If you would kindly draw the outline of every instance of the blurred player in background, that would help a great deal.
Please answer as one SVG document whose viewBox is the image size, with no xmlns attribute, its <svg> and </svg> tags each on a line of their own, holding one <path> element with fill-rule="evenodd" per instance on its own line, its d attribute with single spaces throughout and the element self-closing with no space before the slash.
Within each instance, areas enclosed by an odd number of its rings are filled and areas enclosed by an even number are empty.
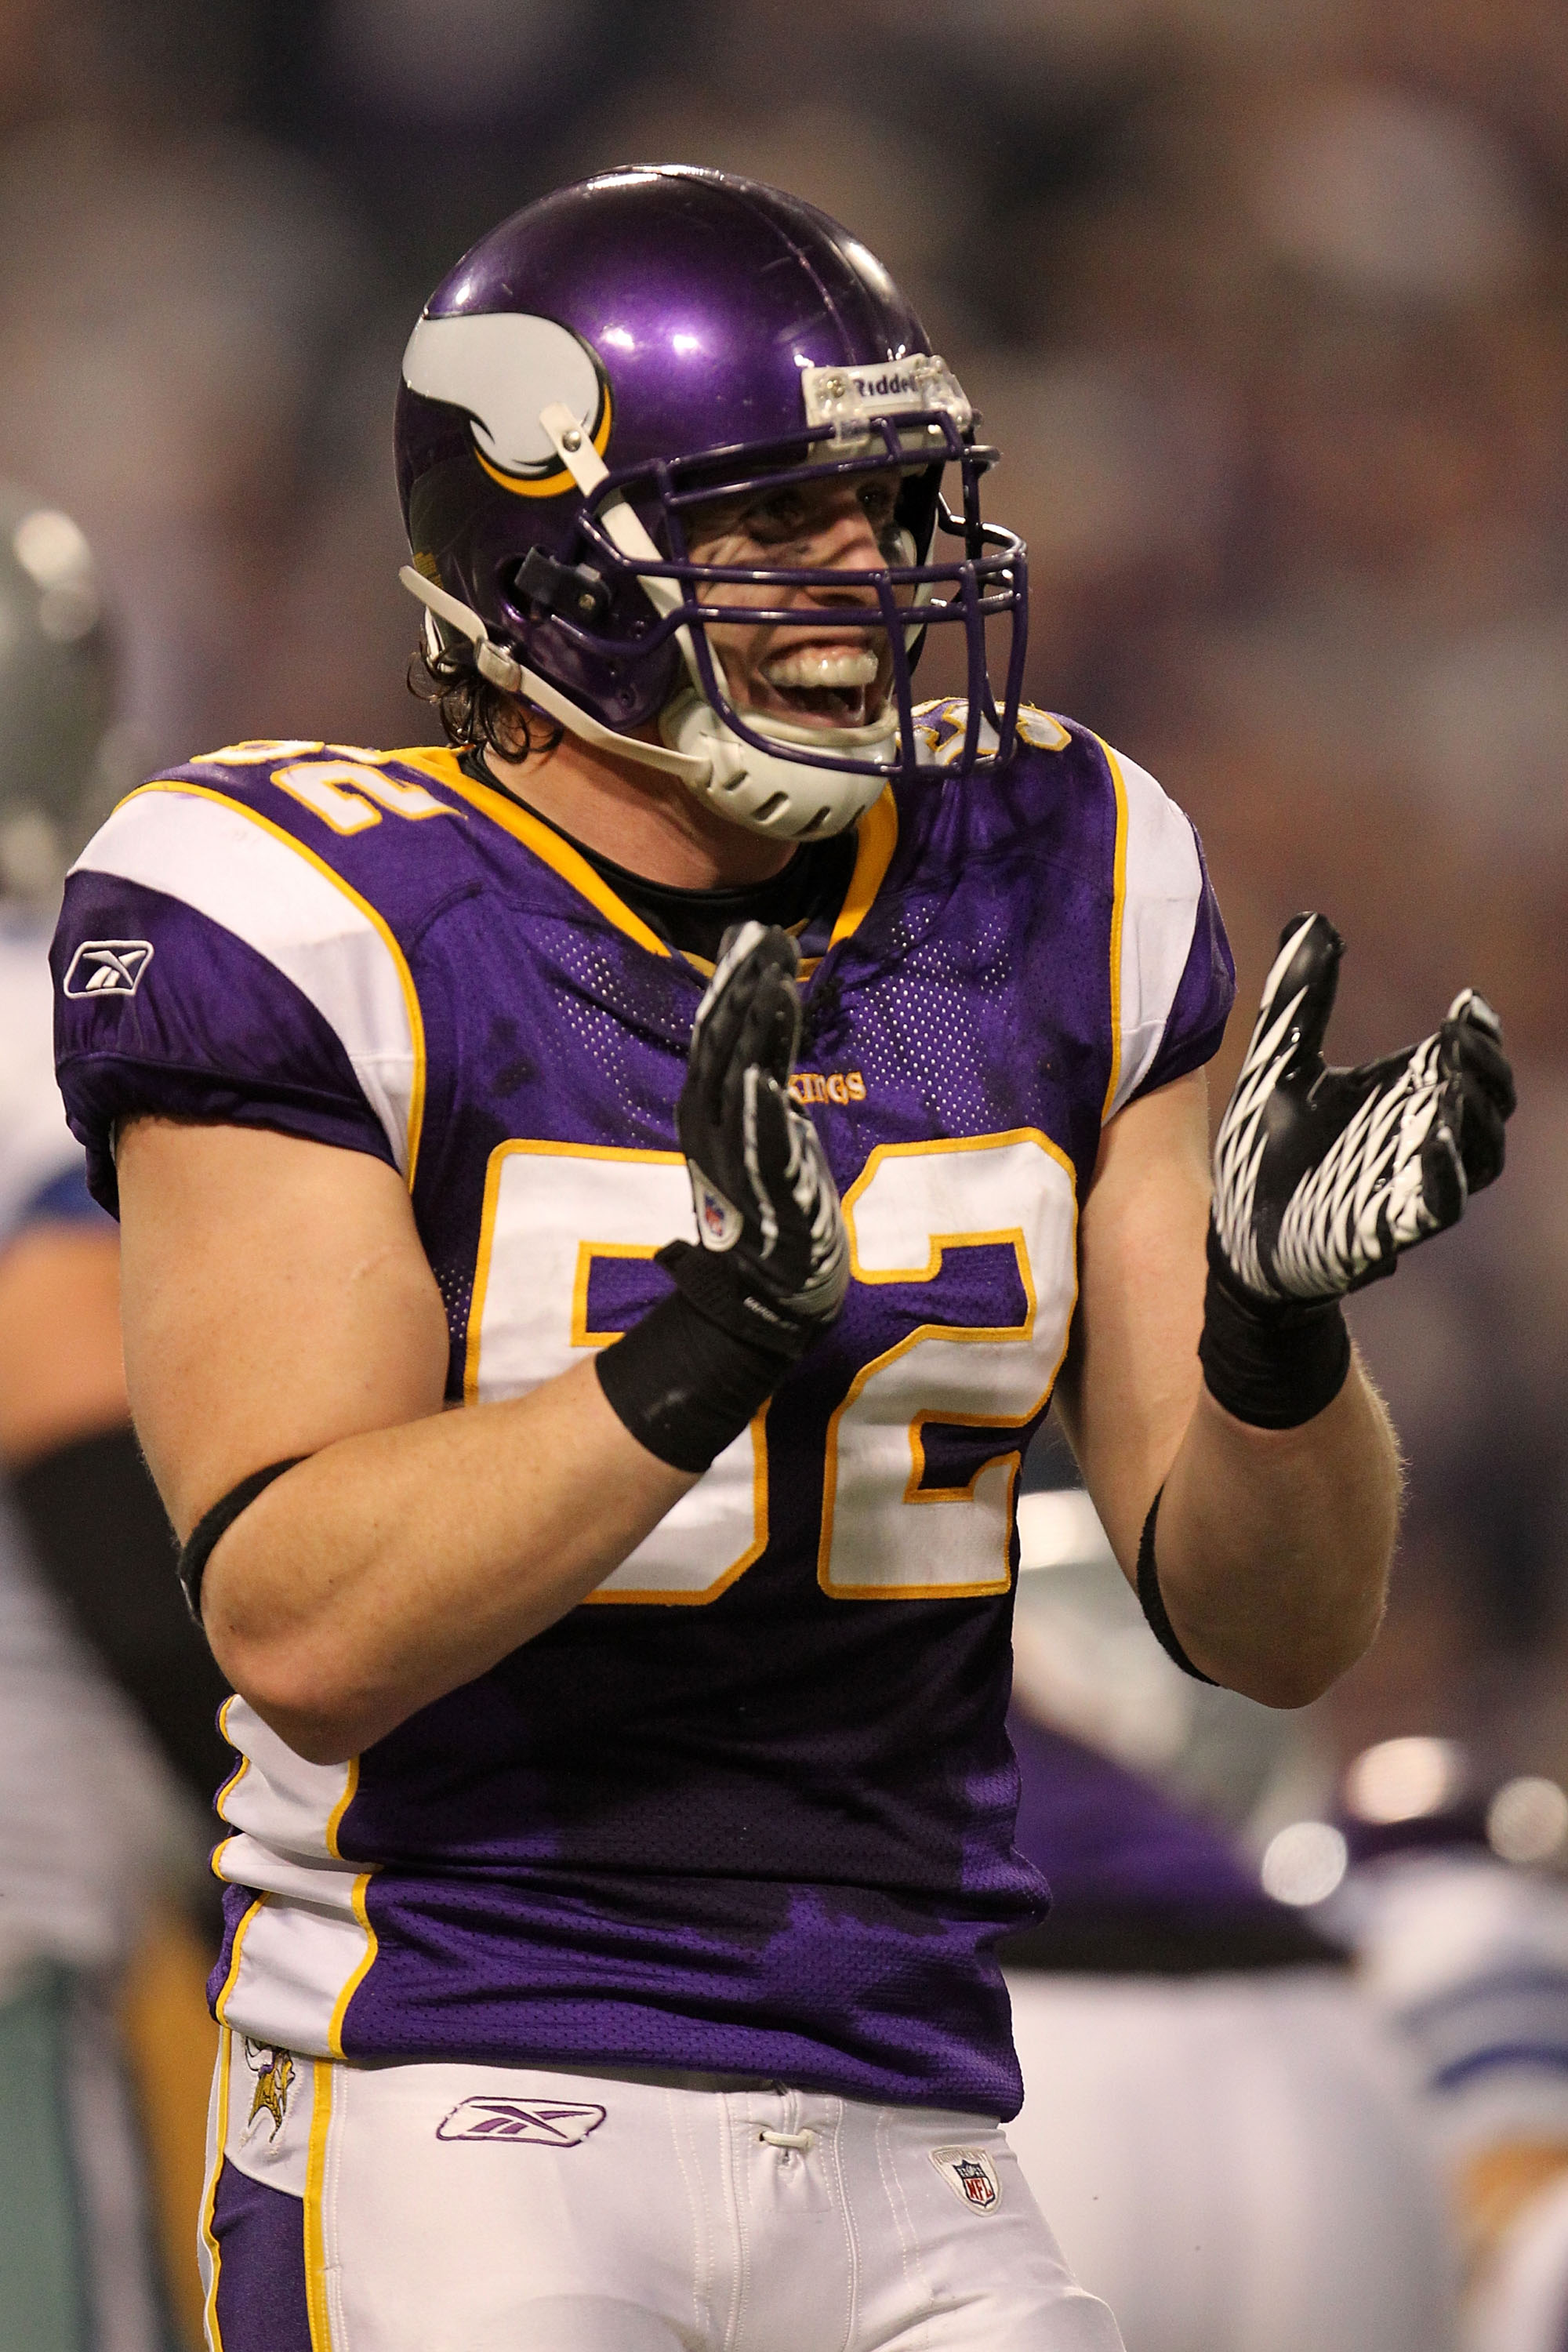
<svg viewBox="0 0 1568 2352">
<path fill-rule="evenodd" d="M 162 2352 L 166 2340 L 142 2147 L 126 2082 L 115 2006 L 156 1895 L 190 1872 L 189 1822 L 143 1729 L 41 1590 L 9 1506 L 0 1501 L 0 2339 L 17 2352 Z"/>
<path fill-rule="evenodd" d="M 199 2165 L 199 2109 L 190 2095 L 210 2044 L 198 2001 L 208 1903 L 205 1820 L 222 1746 L 215 1724 L 223 1682 L 179 1601 L 168 1525 L 130 1428 L 118 1318 L 118 1233 L 87 1193 L 82 1152 L 68 1132 L 53 1075 L 47 941 L 67 864 L 102 805 L 111 699 L 109 656 L 90 551 L 71 519 L 21 491 L 0 485 L 0 1454 L 11 1496 L 0 1525 L 0 2296 L 5 2340 L 31 2352 L 149 2346 L 159 2340 L 142 2198 L 143 2158 L 121 2090 L 115 2000 L 126 2000 L 154 2185 L 170 2224 Z M 191 2319 L 184 2262 L 169 2267 L 174 2301 Z"/>
<path fill-rule="evenodd" d="M 8 1241 L 0 1265 L 0 1454 L 37 1558 L 58 1596 L 146 1723 L 174 1769 L 205 1807 L 227 1754 L 215 1720 L 226 1688 L 180 1601 L 168 1525 L 131 1429 L 120 1341 L 118 1231 L 88 1192 L 82 1152 L 68 1133 L 52 1072 L 52 996 L 46 954 L 68 863 L 119 786 L 104 758 L 112 739 L 110 668 L 97 583 L 86 540 L 68 516 L 0 485 L 0 1059 L 7 1129 L 4 1206 Z"/>
<path fill-rule="evenodd" d="M 1048 1421 L 1031 1450 L 1018 1509 L 1020 1554 L 1011 1732 L 1022 1775 L 1017 1841 L 1052 1885 L 1050 1916 L 1004 1945 L 1026 2103 L 1009 2136 L 1079 2273 L 1106 2296 L 1139 2352 L 1409 2351 L 1452 2343 L 1458 2263 L 1407 2056 L 1357 1981 L 1349 1945 L 1301 1907 L 1266 1892 L 1253 1850 L 1317 1801 L 1326 1781 L 1312 1724 L 1184 1678 L 1150 1639 L 1058 1429 Z"/>
<path fill-rule="evenodd" d="M 982 516 L 973 410 L 878 261 L 825 215 L 755 184 L 660 166 L 565 189 L 484 239 L 437 292 L 405 353 L 398 469 L 448 751 L 383 753 L 308 741 L 234 744 L 131 797 L 78 866 L 56 945 L 60 1070 L 99 1197 L 124 1207 L 128 1342 L 140 1423 L 184 1541 L 182 1574 L 240 1696 L 225 1717 L 244 1760 L 224 1796 L 231 1929 L 214 1987 L 224 2034 L 203 2237 L 214 2342 L 418 2344 L 515 2333 L 546 2352 L 667 2352 L 678 2343 L 1110 2347 L 1115 2327 L 1065 2269 L 998 2128 L 1019 2097 L 994 1940 L 1038 1916 L 1043 1888 L 1012 1847 L 1016 1777 L 1005 1735 L 1014 1477 L 1054 1383 L 1089 1488 L 1159 1637 L 1185 1668 L 1292 1704 L 1325 1686 L 1373 1635 L 1397 1495 L 1390 1433 L 1350 1349 L 1340 1298 L 1447 1223 L 1499 1170 L 1511 1089 L 1492 1016 L 1468 992 L 1422 1046 L 1352 1073 L 1321 1063 L 1340 942 L 1321 917 L 1289 927 L 1220 1143 L 1205 1292 L 1207 1129 L 1203 1078 L 1233 991 L 1228 954 L 1192 828 L 1147 776 L 1084 731 L 1020 709 L 1024 551 Z M 910 665 L 929 630 L 960 640 L 969 695 L 915 709 Z M 987 673 L 987 626 L 1013 643 L 1000 690 Z"/>
<path fill-rule="evenodd" d="M 1415 2061 L 1427 2138 L 1447 2182 L 1468 2278 L 1464 2341 L 1469 2352 L 1559 2352 L 1568 2338 L 1568 1891 L 1560 1871 L 1568 1843 L 1568 1795 L 1551 1779 L 1489 1769 L 1479 1753 L 1450 1739 L 1408 1736 L 1384 1741 L 1358 1757 L 1345 1775 L 1339 1819 L 1349 1847 L 1350 1874 L 1319 1915 L 1356 1949 L 1368 1994 Z"/>
<path fill-rule="evenodd" d="M 1078 2273 L 1110 2301 L 1134 2352 L 1441 2352 L 1455 2341 L 1457 2271 L 1444 2205 L 1405 2071 L 1352 1971 L 1349 1953 L 1295 1910 L 1269 1897 L 1230 1842 L 1155 1787 L 1015 1706 L 1010 1727 L 1022 1776 L 1017 1843 L 1052 1885 L 1051 1916 L 1003 1947 L 1026 2102 L 1008 2136 Z"/>
</svg>

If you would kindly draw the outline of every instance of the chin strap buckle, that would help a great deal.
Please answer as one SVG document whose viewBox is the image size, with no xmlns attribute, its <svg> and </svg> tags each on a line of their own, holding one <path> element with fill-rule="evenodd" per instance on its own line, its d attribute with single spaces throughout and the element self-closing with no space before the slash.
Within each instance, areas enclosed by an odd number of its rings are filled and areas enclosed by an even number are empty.
<svg viewBox="0 0 1568 2352">
<path fill-rule="evenodd" d="M 531 549 L 514 575 L 514 593 L 527 604 L 534 619 L 541 620 L 558 614 L 582 623 L 600 619 L 609 605 L 609 593 L 599 572 L 589 565 L 565 565 L 537 547 Z"/>
</svg>

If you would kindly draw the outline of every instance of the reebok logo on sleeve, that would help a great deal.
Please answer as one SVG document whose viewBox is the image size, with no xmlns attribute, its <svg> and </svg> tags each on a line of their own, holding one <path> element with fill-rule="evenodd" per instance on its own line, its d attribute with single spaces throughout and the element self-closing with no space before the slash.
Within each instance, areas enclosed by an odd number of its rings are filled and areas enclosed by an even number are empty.
<svg viewBox="0 0 1568 2352">
<path fill-rule="evenodd" d="M 79 947 L 64 979 L 63 991 L 68 999 L 103 995 L 133 996 L 154 951 L 153 943 L 144 940 L 87 940 Z"/>
</svg>

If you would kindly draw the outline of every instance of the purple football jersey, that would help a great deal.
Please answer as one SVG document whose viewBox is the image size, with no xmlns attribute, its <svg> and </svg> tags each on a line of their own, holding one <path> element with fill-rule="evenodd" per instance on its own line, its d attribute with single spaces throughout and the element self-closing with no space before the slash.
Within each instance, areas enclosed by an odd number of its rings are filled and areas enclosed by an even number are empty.
<svg viewBox="0 0 1568 2352">
<path fill-rule="evenodd" d="M 804 940 L 807 1044 L 797 1077 L 843 1192 L 855 1276 L 845 1307 L 742 1435 L 584 1606 L 342 1769 L 303 1763 L 238 1699 L 225 1713 L 242 1765 L 221 1796 L 230 1927 L 213 1989 L 219 2016 L 258 2041 L 321 2055 L 744 2071 L 869 2098 L 1011 2115 L 1021 2097 L 994 1940 L 1043 1913 L 1044 1884 L 1013 1844 L 1017 1774 L 1006 1734 L 1016 1475 L 1061 1361 L 1076 1296 L 1076 1218 L 1106 1117 L 1213 1053 L 1232 997 L 1231 964 L 1192 827 L 1149 778 L 1086 733 L 1031 712 L 1018 757 L 984 787 L 942 777 L 963 709 L 935 705 L 921 715 L 931 766 L 868 813 L 843 909 Z M 113 1201 L 113 1123 L 142 1110 L 252 1123 L 379 1155 L 402 1171 L 449 1318 L 451 1398 L 475 1404 L 521 1394 L 627 1328 L 667 1288 L 652 1252 L 695 1224 L 673 1117 L 703 972 L 669 949 L 560 835 L 440 752 L 268 743 L 235 746 L 143 788 L 119 807 L 73 872 L 56 946 L 60 1083 L 102 1199 Z"/>
</svg>

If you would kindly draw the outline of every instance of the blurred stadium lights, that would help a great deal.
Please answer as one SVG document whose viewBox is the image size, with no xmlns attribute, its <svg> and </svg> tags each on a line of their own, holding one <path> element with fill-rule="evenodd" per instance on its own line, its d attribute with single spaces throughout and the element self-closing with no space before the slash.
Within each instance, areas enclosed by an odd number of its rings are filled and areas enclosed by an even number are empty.
<svg viewBox="0 0 1568 2352">
<path fill-rule="evenodd" d="M 1295 1822 L 1278 1832 L 1266 1847 L 1260 1865 L 1260 1881 L 1268 1895 L 1292 1906 L 1308 1907 L 1324 1901 L 1340 1886 L 1348 1867 L 1349 1851 L 1343 1833 L 1328 1822 L 1309 1820 Z"/>
<path fill-rule="evenodd" d="M 1368 1823 L 1387 1824 L 1436 1813 L 1454 1802 L 1468 1777 L 1463 1751 L 1454 1740 L 1423 1737 L 1403 1737 L 1377 1743 L 1355 1759 L 1345 1777 L 1345 1804 L 1350 1813 Z"/>
<path fill-rule="evenodd" d="M 1557 1783 L 1542 1776 L 1521 1776 L 1506 1782 L 1495 1794 L 1488 1809 L 1486 1826 L 1489 1843 L 1500 1859 L 1521 1864 L 1542 1864 L 1560 1853 L 1568 1835 L 1568 1796 Z"/>
</svg>

